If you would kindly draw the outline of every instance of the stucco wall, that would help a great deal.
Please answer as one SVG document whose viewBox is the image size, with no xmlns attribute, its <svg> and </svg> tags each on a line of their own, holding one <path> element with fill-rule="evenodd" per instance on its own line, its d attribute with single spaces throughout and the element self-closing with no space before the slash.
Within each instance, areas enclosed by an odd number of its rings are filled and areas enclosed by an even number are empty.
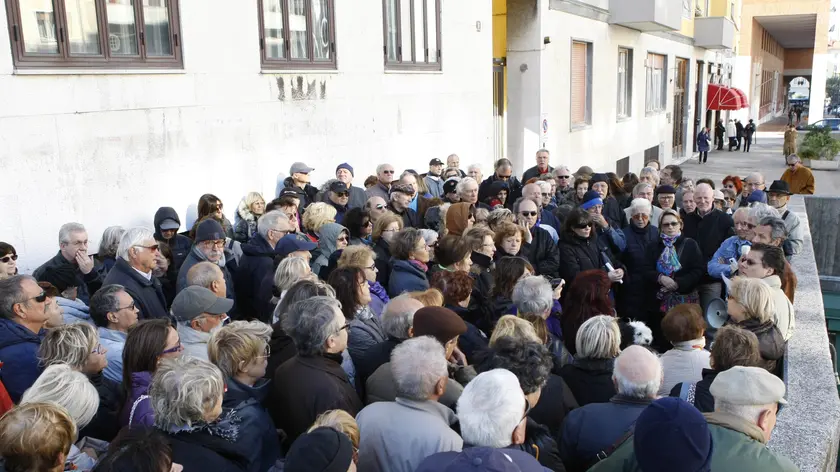
<svg viewBox="0 0 840 472">
<path fill-rule="evenodd" d="M 315 166 L 314 184 L 332 177 L 336 164 L 347 161 L 354 166 L 358 185 L 381 162 L 390 162 L 399 170 L 410 167 L 423 171 L 431 158 L 458 152 L 464 165 L 477 161 L 492 167 L 492 18 L 490 1 L 481 0 L 443 1 L 442 23 L 443 73 L 386 73 L 383 69 L 382 2 L 336 2 L 338 71 L 313 74 L 269 74 L 260 72 L 256 2 L 242 2 L 233 7 L 220 0 L 180 2 L 185 64 L 183 72 L 154 74 L 14 75 L 4 9 L 0 7 L 0 166 L 6 178 L 0 188 L 0 238 L 17 246 L 22 270 L 30 270 L 55 252 L 58 226 L 67 221 L 80 221 L 88 227 L 92 245 L 97 244 L 102 230 L 109 225 L 150 225 L 154 211 L 164 205 L 176 207 L 184 221 L 185 209 L 207 191 L 217 194 L 225 203 L 225 211 L 230 220 L 241 197 L 254 189 L 272 198 L 278 173 L 286 173 L 292 161 L 303 160 Z"/>
<path fill-rule="evenodd" d="M 797 69 L 811 69 L 813 64 L 813 57 L 814 51 L 812 47 L 807 49 L 786 49 L 784 56 L 784 70 Z"/>
</svg>

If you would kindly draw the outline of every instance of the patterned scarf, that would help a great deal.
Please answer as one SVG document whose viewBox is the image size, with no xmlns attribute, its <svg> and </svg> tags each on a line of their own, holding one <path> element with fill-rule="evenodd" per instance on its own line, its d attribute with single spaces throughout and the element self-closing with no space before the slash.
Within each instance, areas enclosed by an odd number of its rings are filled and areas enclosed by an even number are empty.
<svg viewBox="0 0 840 472">
<path fill-rule="evenodd" d="M 425 273 L 428 272 L 428 268 L 427 264 L 415 259 L 410 259 L 409 262 L 410 263 L 421 270 Z"/>
<path fill-rule="evenodd" d="M 674 246 L 675 241 L 680 237 L 680 233 L 673 236 L 668 236 L 662 233 L 660 236 L 665 246 L 657 262 L 657 271 L 662 274 L 670 277 L 682 268 L 678 258 L 677 252 Z"/>
</svg>

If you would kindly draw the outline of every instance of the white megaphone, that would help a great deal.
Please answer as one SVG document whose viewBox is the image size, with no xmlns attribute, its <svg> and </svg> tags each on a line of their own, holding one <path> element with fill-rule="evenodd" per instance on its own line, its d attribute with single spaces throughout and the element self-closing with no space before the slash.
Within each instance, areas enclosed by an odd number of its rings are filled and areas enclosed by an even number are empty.
<svg viewBox="0 0 840 472">
<path fill-rule="evenodd" d="M 729 317 L 727 310 L 727 305 L 725 301 L 719 298 L 714 298 L 709 304 L 705 312 L 705 319 L 711 328 L 718 329 L 724 326 Z"/>
<path fill-rule="evenodd" d="M 751 248 L 749 245 L 742 245 L 740 249 L 740 256 L 743 257 L 747 255 L 750 252 Z"/>
</svg>

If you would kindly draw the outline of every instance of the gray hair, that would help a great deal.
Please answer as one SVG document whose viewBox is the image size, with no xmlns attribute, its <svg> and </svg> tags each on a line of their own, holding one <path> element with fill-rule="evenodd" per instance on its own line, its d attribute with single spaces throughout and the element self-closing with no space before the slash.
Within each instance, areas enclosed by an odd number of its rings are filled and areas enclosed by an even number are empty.
<svg viewBox="0 0 840 472">
<path fill-rule="evenodd" d="M 418 401 L 426 401 L 434 392 L 436 383 L 443 377 L 448 377 L 447 362 L 443 345 L 432 336 L 421 336 L 406 340 L 395 347 L 391 354 L 390 367 L 393 375 L 397 397 Z"/>
<path fill-rule="evenodd" d="M 514 217 L 513 213 L 510 209 L 504 208 L 498 208 L 491 211 L 488 216 L 487 221 L 488 225 L 492 227 L 496 226 L 500 224 L 505 221 L 513 221 Z"/>
<path fill-rule="evenodd" d="M 81 429 L 88 425 L 96 414 L 100 403 L 100 399 L 97 390 L 85 375 L 64 364 L 48 366 L 30 387 L 22 395 L 20 404 L 37 403 L 43 402 L 56 404 L 64 408 L 75 422 L 77 427 Z"/>
<path fill-rule="evenodd" d="M 439 239 L 439 233 L 433 230 L 427 229 L 420 229 L 420 233 L 427 245 L 431 246 L 433 243 Z"/>
<path fill-rule="evenodd" d="M 646 182 L 640 182 L 634 186 L 632 193 L 634 197 L 638 196 L 642 192 L 648 188 L 653 189 L 652 185 Z"/>
<path fill-rule="evenodd" d="M 84 225 L 74 222 L 69 222 L 71 223 L 66 223 L 60 227 L 59 234 L 59 244 L 68 243 L 70 242 L 70 238 L 73 233 L 82 232 L 86 232 Z"/>
<path fill-rule="evenodd" d="M 544 148 L 540 148 L 535 154 L 535 155 L 540 153 L 544 152 L 550 155 L 550 151 Z"/>
<path fill-rule="evenodd" d="M 125 292 L 125 287 L 118 284 L 103 285 L 90 299 L 89 309 L 93 322 L 98 326 L 103 327 L 107 327 L 109 323 L 106 314 L 118 311 L 120 307 L 120 301 L 117 295 L 121 292 Z"/>
<path fill-rule="evenodd" d="M 481 165 L 477 163 L 473 163 L 475 164 L 470 164 L 467 168 L 468 173 L 471 170 L 475 169 L 481 172 Z"/>
<path fill-rule="evenodd" d="M 280 221 L 284 221 L 288 222 L 289 220 L 288 216 L 283 212 L 279 210 L 272 210 L 260 217 L 257 224 L 259 234 L 268 239 L 268 231 L 275 229 L 277 225 Z"/>
<path fill-rule="evenodd" d="M 756 202 L 750 208 L 750 218 L 753 222 L 757 222 L 767 217 L 771 217 L 780 218 L 781 216 L 778 211 L 774 208 L 764 203 Z"/>
<path fill-rule="evenodd" d="M 785 221 L 778 217 L 768 216 L 761 219 L 758 224 L 760 226 L 770 226 L 771 230 L 771 239 L 779 239 L 783 240 L 787 239 L 787 230 L 784 222 Z"/>
<path fill-rule="evenodd" d="M 224 379 L 220 369 L 206 360 L 188 356 L 181 356 L 176 358 L 165 359 L 161 361 L 154 375 L 149 394 L 154 415 L 155 426 L 165 431 L 187 427 L 204 421 L 205 413 L 216 405 L 225 392 Z"/>
<path fill-rule="evenodd" d="M 0 279 L 0 316 L 12 320 L 16 318 L 14 311 L 14 305 L 20 303 L 26 303 L 23 287 L 22 286 L 25 279 L 37 283 L 36 279 L 30 275 L 20 274 L 4 279 Z"/>
<path fill-rule="evenodd" d="M 644 167 L 640 172 L 639 176 L 640 178 L 647 175 L 653 178 L 655 185 L 659 185 L 660 181 L 660 177 L 658 171 L 652 167 Z"/>
<path fill-rule="evenodd" d="M 120 240 L 125 231 L 124 227 L 118 226 L 110 226 L 104 230 L 100 243 L 98 251 L 98 255 L 100 258 L 109 257 L 116 257 L 116 255 Z"/>
<path fill-rule="evenodd" d="M 540 189 L 541 193 L 544 192 L 550 192 L 551 186 L 551 185 L 548 181 L 544 180 L 539 180 L 535 182 L 534 182 Z"/>
<path fill-rule="evenodd" d="M 565 171 L 569 173 L 571 175 L 572 173 L 570 169 L 566 166 L 564 165 L 560 165 L 556 167 L 555 168 L 553 172 L 553 176 L 557 176 L 561 173 L 559 172 Z"/>
<path fill-rule="evenodd" d="M 286 257 L 279 263 L 275 271 L 273 279 L 274 286 L 282 292 L 287 290 L 301 280 L 313 278 L 309 265 L 302 257 L 294 257 Z"/>
<path fill-rule="evenodd" d="M 634 198 L 629 206 L 631 216 L 638 214 L 646 214 L 650 216 L 652 212 L 652 205 L 650 201 L 645 198 Z"/>
<path fill-rule="evenodd" d="M 221 269 L 217 264 L 207 261 L 203 261 L 196 264 L 187 271 L 186 278 L 187 286 L 199 286 L 209 289 L 213 283 L 224 278 L 224 274 Z"/>
<path fill-rule="evenodd" d="M 406 294 L 403 294 L 390 300 L 384 307 L 380 320 L 383 332 L 389 336 L 399 339 L 409 339 L 409 331 L 413 325 L 413 319 L 416 311 L 423 307 L 422 303 L 413 299 Z"/>
<path fill-rule="evenodd" d="M 465 442 L 477 447 L 504 448 L 511 445 L 511 433 L 522 420 L 522 416 L 525 409 L 525 397 L 517 377 L 509 370 L 498 368 L 481 373 L 466 385 L 457 402 L 457 413 L 461 430 L 461 435 Z"/>
<path fill-rule="evenodd" d="M 456 187 L 456 191 L 459 196 L 466 190 L 467 185 L 474 184 L 478 187 L 478 182 L 474 179 L 470 177 L 463 177 L 458 183 Z"/>
<path fill-rule="evenodd" d="M 553 304 L 553 292 L 550 282 L 543 277 L 534 275 L 521 278 L 515 285 L 512 294 L 511 300 L 518 309 L 521 314 L 532 314 L 540 316 L 550 310 Z"/>
<path fill-rule="evenodd" d="M 329 337 L 337 333 L 342 328 L 336 314 L 341 314 L 340 303 L 334 298 L 323 296 L 318 296 L 294 303 L 281 321 L 283 330 L 292 338 L 299 354 L 306 356 L 319 355 L 325 353 L 325 345 Z"/>
<path fill-rule="evenodd" d="M 145 242 L 149 240 L 154 241 L 154 233 L 147 228 L 141 227 L 135 227 L 127 230 L 121 238 L 117 251 L 117 256 L 129 262 L 129 251 L 132 247 L 141 246 Z"/>
<path fill-rule="evenodd" d="M 750 217 L 750 210 L 752 210 L 748 207 L 739 207 L 733 212 L 732 216 L 733 218 L 740 213 L 745 213 L 747 218 L 749 219 Z"/>
<path fill-rule="evenodd" d="M 611 359 L 617 356 L 620 351 L 620 347 L 621 335 L 617 321 L 614 317 L 606 315 L 599 315 L 591 318 L 583 323 L 579 329 L 576 336 L 576 345 L 577 357 L 585 359 Z"/>
<path fill-rule="evenodd" d="M 377 175 L 380 174 L 385 167 L 389 166 L 393 168 L 393 165 L 386 163 L 381 163 L 383 164 L 379 164 L 376 168 L 376 173 Z"/>
<path fill-rule="evenodd" d="M 801 160 L 799 156 L 795 154 L 791 154 L 786 157 L 786 162 L 790 164 L 801 162 Z"/>
<path fill-rule="evenodd" d="M 747 421 L 752 424 L 756 424 L 759 416 L 762 412 L 768 409 L 772 405 L 743 405 L 730 403 L 716 399 L 714 403 L 714 411 L 727 413 Z"/>
<path fill-rule="evenodd" d="M 618 394 L 638 399 L 655 399 L 660 388 L 663 376 L 663 368 L 659 358 L 646 348 L 639 346 L 631 345 L 621 352 L 614 363 L 613 376 Z"/>
<path fill-rule="evenodd" d="M 96 330 L 90 323 L 78 322 L 58 326 L 49 330 L 40 345 L 38 355 L 42 365 L 47 366 L 62 364 L 68 365 L 75 370 L 83 369 L 92 352 L 100 341 Z"/>
</svg>

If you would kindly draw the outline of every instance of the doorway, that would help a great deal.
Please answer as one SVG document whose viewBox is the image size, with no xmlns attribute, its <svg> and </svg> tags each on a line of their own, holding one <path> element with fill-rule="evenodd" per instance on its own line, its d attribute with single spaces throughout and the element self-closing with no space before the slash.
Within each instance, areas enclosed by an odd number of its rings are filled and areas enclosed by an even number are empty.
<svg viewBox="0 0 840 472">
<path fill-rule="evenodd" d="M 703 89 L 702 82 L 704 67 L 703 61 L 696 61 L 697 68 L 696 81 L 695 107 L 693 143 L 692 148 L 694 152 L 698 152 L 697 145 L 697 136 L 701 128 L 705 126 L 702 121 L 703 117 L 703 111 L 704 107 L 702 105 Z"/>
<path fill-rule="evenodd" d="M 505 62 L 504 58 L 493 58 L 493 126 L 494 140 L 493 144 L 494 152 L 494 161 L 504 157 L 505 141 L 505 127 L 504 122 L 505 100 Z"/>
<path fill-rule="evenodd" d="M 677 58 L 676 63 L 673 116 L 672 120 L 673 126 L 673 158 L 684 156 L 686 151 L 685 145 L 686 123 L 686 92 L 688 85 L 688 66 L 689 62 L 687 59 Z"/>
</svg>

